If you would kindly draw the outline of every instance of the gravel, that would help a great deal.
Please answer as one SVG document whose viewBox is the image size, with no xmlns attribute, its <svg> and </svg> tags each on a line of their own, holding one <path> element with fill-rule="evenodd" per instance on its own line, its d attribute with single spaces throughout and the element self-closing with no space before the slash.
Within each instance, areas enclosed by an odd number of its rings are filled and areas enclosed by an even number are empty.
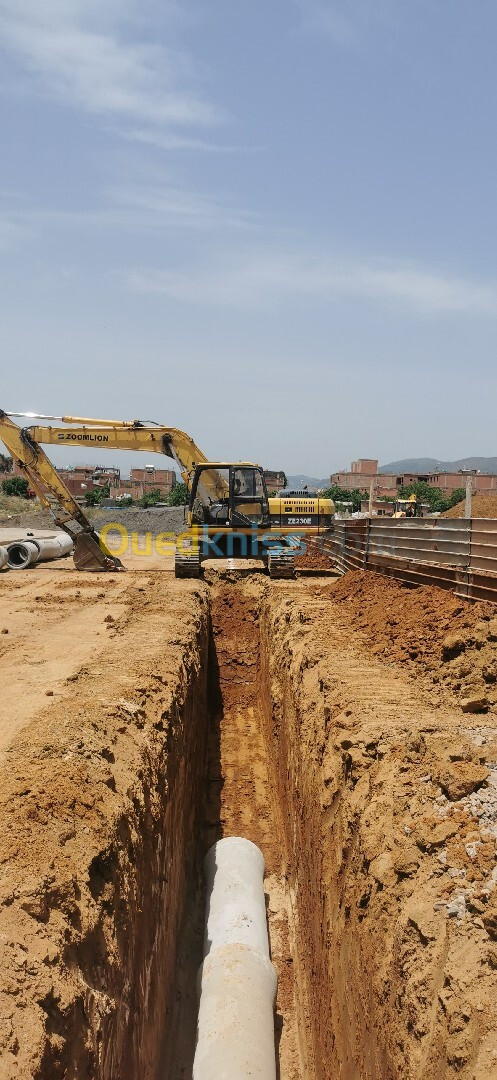
<svg viewBox="0 0 497 1080">
<path fill-rule="evenodd" d="M 105 510 L 84 508 L 85 513 L 98 532 L 105 524 L 118 523 L 126 528 L 130 532 L 137 532 L 141 537 L 149 532 L 155 537 L 163 532 L 170 532 L 178 535 L 186 530 L 186 507 L 179 507 L 161 508 L 113 509 Z M 0 526 L 13 527 L 47 529 L 54 529 L 54 519 L 48 511 L 40 510 L 31 510 L 24 513 L 8 514 L 0 514 Z"/>
<path fill-rule="evenodd" d="M 92 514 L 92 522 L 97 532 L 106 524 L 118 524 L 126 529 L 129 533 L 136 532 L 140 537 L 148 533 L 155 537 L 164 532 L 178 535 L 186 531 L 186 507 L 158 508 L 121 509 L 99 510 Z M 112 532 L 108 534 L 112 536 Z"/>
</svg>

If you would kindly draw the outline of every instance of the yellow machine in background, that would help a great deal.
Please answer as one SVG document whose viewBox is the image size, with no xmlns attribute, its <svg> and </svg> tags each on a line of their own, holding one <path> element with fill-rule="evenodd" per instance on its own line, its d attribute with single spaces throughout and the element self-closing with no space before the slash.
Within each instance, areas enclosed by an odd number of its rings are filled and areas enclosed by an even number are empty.
<svg viewBox="0 0 497 1080">
<path fill-rule="evenodd" d="M 73 417 L 37 417 L 33 414 L 10 414 L 0 411 L 0 438 L 37 493 L 43 505 L 51 509 L 50 496 L 60 507 L 54 515 L 56 523 L 73 537 L 75 545 L 74 561 L 79 570 L 118 569 L 122 564 L 99 540 L 98 535 L 43 450 L 41 444 L 157 452 L 174 459 L 189 490 L 189 501 L 182 550 L 175 553 L 176 576 L 199 577 L 202 560 L 211 557 L 263 558 L 272 577 L 293 577 L 296 554 L 300 551 L 300 539 L 317 536 L 331 526 L 334 513 L 333 501 L 301 493 L 285 493 L 279 498 L 268 499 L 263 468 L 250 462 L 210 462 L 188 435 L 179 429 L 137 421 L 112 421 Z M 33 425 L 22 429 L 9 418 L 13 415 L 62 422 L 64 427 Z"/>
<path fill-rule="evenodd" d="M 408 518 L 422 516 L 422 509 L 415 494 L 413 494 L 407 498 L 397 500 L 394 505 L 394 509 L 393 518 Z"/>
</svg>

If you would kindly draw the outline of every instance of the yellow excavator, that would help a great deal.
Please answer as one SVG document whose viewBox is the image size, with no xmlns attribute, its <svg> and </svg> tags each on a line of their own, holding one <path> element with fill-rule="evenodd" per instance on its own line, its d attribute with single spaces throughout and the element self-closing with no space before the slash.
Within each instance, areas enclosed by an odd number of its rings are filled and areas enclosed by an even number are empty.
<svg viewBox="0 0 497 1080">
<path fill-rule="evenodd" d="M 203 559 L 215 557 L 263 558 L 272 578 L 292 577 L 302 538 L 315 537 L 332 526 L 335 507 L 332 500 L 301 493 L 282 493 L 276 498 L 268 499 L 263 468 L 250 462 L 213 462 L 208 460 L 189 435 L 178 429 L 159 425 L 152 422 L 100 420 L 67 416 L 57 417 L 25 413 L 6 413 L 0 409 L 0 438 L 36 492 L 42 504 L 54 514 L 56 524 L 71 536 L 75 544 L 74 561 L 79 570 L 114 570 L 123 568 L 121 562 L 104 544 L 43 450 L 41 444 L 158 452 L 175 459 L 189 492 L 186 531 L 175 557 L 175 572 L 177 577 L 199 577 Z M 11 416 L 61 423 L 65 426 L 35 424 L 20 428 Z M 57 511 L 52 510 L 53 499 L 57 504 Z"/>
<path fill-rule="evenodd" d="M 415 494 L 411 494 L 410 497 L 397 499 L 394 505 L 394 509 L 393 518 L 408 518 L 422 516 L 422 509 Z"/>
</svg>

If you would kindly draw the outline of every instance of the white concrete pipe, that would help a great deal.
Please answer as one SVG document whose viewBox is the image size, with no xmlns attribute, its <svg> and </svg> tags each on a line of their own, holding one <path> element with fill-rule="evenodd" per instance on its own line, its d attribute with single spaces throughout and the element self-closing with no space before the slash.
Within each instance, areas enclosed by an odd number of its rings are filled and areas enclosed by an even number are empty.
<svg viewBox="0 0 497 1080">
<path fill-rule="evenodd" d="M 253 1080 L 276 1080 L 274 1029 L 274 1008 L 277 984 L 276 974 L 269 957 L 264 888 L 264 859 L 259 849 L 247 839 L 232 837 L 217 842 L 207 853 L 204 865 L 207 887 L 207 904 L 203 962 L 198 976 L 199 1011 L 193 1080 Z"/>
<path fill-rule="evenodd" d="M 39 550 L 39 561 L 47 561 L 65 556 L 71 553 L 73 549 L 73 542 L 70 536 L 65 533 L 60 533 L 53 537 L 49 538 L 33 538 L 33 541 L 37 546 Z"/>
<path fill-rule="evenodd" d="M 33 565 L 37 562 L 54 560 L 65 556 L 71 553 L 73 548 L 73 541 L 69 535 L 63 532 L 48 538 L 39 538 L 33 535 L 29 539 L 8 544 L 8 564 L 11 569 L 21 569 Z"/>
<path fill-rule="evenodd" d="M 0 547 L 0 569 L 8 563 L 8 552 L 6 548 L 4 547 Z"/>
<path fill-rule="evenodd" d="M 8 564 L 11 569 L 21 569 L 32 565 L 38 561 L 39 557 L 39 550 L 36 544 L 32 541 L 19 541 L 8 545 Z"/>
</svg>

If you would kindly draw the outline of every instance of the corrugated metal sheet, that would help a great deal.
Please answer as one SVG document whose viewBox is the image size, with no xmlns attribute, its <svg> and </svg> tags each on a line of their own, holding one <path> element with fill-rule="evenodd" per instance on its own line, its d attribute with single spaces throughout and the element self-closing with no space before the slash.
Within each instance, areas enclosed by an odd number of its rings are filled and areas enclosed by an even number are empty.
<svg viewBox="0 0 497 1080">
<path fill-rule="evenodd" d="M 452 519 L 420 520 L 378 518 L 337 521 L 323 539 L 323 547 L 342 573 L 356 569 L 367 569 L 394 577 L 412 586 L 431 585 L 451 590 L 461 598 L 497 602 L 497 519 Z"/>
</svg>

